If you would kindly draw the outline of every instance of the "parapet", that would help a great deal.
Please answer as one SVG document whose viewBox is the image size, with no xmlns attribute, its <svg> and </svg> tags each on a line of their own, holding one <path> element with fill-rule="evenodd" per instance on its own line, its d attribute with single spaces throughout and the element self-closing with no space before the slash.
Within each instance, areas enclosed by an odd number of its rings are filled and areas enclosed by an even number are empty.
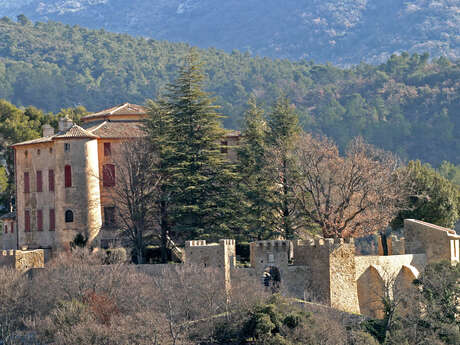
<svg viewBox="0 0 460 345">
<path fill-rule="evenodd" d="M 301 266 L 311 266 L 317 259 L 328 260 L 329 255 L 336 250 L 340 248 L 345 248 L 354 254 L 355 250 L 354 242 L 354 238 L 339 238 L 335 239 L 331 238 L 322 238 L 318 237 L 307 241 L 297 241 L 294 245 L 294 264 Z"/>
<path fill-rule="evenodd" d="M 235 240 L 231 239 L 220 239 L 219 242 L 219 244 L 224 245 L 231 246 L 235 246 L 236 244 Z"/>
<path fill-rule="evenodd" d="M 290 241 L 286 240 L 266 240 L 264 241 L 259 241 L 251 243 L 251 246 L 254 246 L 261 247 L 269 249 L 270 248 L 275 248 L 280 247 L 278 248 L 287 247 L 285 248 L 289 247 L 290 243 Z"/>
<path fill-rule="evenodd" d="M 194 240 L 190 241 L 186 241 L 185 243 L 185 247 L 190 247 L 205 246 L 207 245 L 206 240 Z"/>
</svg>

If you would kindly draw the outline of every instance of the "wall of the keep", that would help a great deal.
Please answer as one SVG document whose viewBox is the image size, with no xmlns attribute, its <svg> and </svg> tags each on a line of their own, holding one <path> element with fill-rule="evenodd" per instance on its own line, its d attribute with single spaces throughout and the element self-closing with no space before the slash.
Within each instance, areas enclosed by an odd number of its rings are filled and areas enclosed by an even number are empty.
<svg viewBox="0 0 460 345">
<path fill-rule="evenodd" d="M 15 221 L 11 219 L 12 220 L 9 219 L 2 222 L 0 222 L 1 229 L 0 234 L 0 249 L 4 250 L 17 249 L 17 227 Z"/>
</svg>

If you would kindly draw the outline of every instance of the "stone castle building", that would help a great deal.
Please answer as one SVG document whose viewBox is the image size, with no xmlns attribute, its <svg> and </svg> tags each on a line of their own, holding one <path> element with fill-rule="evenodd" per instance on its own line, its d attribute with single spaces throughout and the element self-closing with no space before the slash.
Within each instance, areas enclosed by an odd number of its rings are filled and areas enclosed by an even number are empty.
<svg viewBox="0 0 460 345">
<path fill-rule="evenodd" d="M 45 266 L 45 253 L 61 249 L 66 249 L 77 234 L 83 234 L 96 246 L 106 247 L 114 237 L 113 215 L 115 206 L 110 195 L 112 189 L 117 182 L 117 159 L 123 142 L 143 135 L 142 124 L 147 115 L 144 107 L 126 103 L 119 106 L 83 117 L 81 127 L 66 118 L 60 120 L 57 134 L 50 126 L 43 127 L 43 137 L 13 145 L 14 150 L 16 179 L 16 212 L 2 216 L 3 231 L 0 242 L 0 266 L 7 266 L 22 270 Z M 205 268 L 214 268 L 222 272 L 222 280 L 227 288 L 237 273 L 244 272 L 259 279 L 269 289 L 279 289 L 287 295 L 325 305 L 346 312 L 359 313 L 374 317 L 382 317 L 381 297 L 392 281 L 391 288 L 408 289 L 427 264 L 444 260 L 456 264 L 460 258 L 460 236 L 452 230 L 416 220 L 404 220 L 404 238 L 390 237 L 379 243 L 379 252 L 374 255 L 357 255 L 353 240 L 316 239 L 305 242 L 280 240 L 255 242 L 250 244 L 250 267 L 243 268 L 236 265 L 236 245 L 234 240 L 228 239 L 209 244 L 202 240 L 185 242 L 184 263 Z M 236 146 L 239 133 L 233 132 L 222 140 L 223 148 L 229 159 L 235 159 L 235 151 L 225 149 L 225 145 Z M 141 265 L 144 271 L 157 274 L 165 270 L 175 269 L 176 265 Z"/>
<path fill-rule="evenodd" d="M 121 146 L 125 141 L 145 135 L 142 127 L 147 115 L 145 108 L 138 105 L 127 103 L 82 117 L 81 127 L 67 118 L 60 119 L 57 134 L 50 125 L 43 126 L 43 138 L 23 142 L 12 145 L 14 152 L 16 184 L 16 212 L 5 216 L 2 240 L 2 249 L 44 249 L 49 251 L 66 248 L 79 232 L 96 246 L 107 247 L 114 238 L 114 198 L 110 195 L 117 182 L 117 161 L 120 162 Z M 233 146 L 239 138 L 239 132 L 230 132 L 222 139 L 223 151 L 232 160 L 235 151 L 226 149 L 224 145 Z"/>
</svg>

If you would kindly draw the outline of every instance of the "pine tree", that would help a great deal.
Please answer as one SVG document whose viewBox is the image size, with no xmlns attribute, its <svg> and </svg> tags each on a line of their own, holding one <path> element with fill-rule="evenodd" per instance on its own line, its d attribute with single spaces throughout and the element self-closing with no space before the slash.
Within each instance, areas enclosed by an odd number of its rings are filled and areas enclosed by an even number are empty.
<svg viewBox="0 0 460 345">
<path fill-rule="evenodd" d="M 243 232 L 248 238 L 260 240 L 272 238 L 273 234 L 273 215 L 271 202 L 273 195 L 273 185 L 268 177 L 266 173 L 268 164 L 266 154 L 266 132 L 267 126 L 264 116 L 264 111 L 258 107 L 254 98 L 251 98 L 248 103 L 249 107 L 244 116 L 244 121 L 242 127 L 242 142 L 238 150 L 238 172 L 240 176 L 239 190 L 241 194 L 241 203 L 240 207 L 242 211 L 241 224 Z"/>
<path fill-rule="evenodd" d="M 162 100 L 155 102 L 150 99 L 147 103 L 149 118 L 146 124 L 146 130 L 148 134 L 148 138 L 152 153 L 149 157 L 150 163 L 152 180 L 159 181 L 152 202 L 156 203 L 156 219 L 158 223 L 160 234 L 159 233 L 162 262 L 166 264 L 168 257 L 167 251 L 171 228 L 171 215 L 170 190 L 169 186 L 171 174 L 171 170 L 169 164 L 170 159 L 175 155 L 171 144 L 172 126 L 172 117 L 168 110 L 168 105 Z"/>
<path fill-rule="evenodd" d="M 202 65 L 197 55 L 196 51 L 192 50 L 186 60 L 185 65 L 181 68 L 178 79 L 173 84 L 169 85 L 165 101 L 165 107 L 171 117 L 171 152 L 167 163 L 170 174 L 169 186 L 173 208 L 173 214 L 174 228 L 177 234 L 184 238 L 216 238 L 229 233 L 234 212 L 234 200 L 232 190 L 236 176 L 233 168 L 222 151 L 221 139 L 225 136 L 225 131 L 221 126 L 222 115 L 217 112 L 218 106 L 213 104 L 214 100 L 210 95 L 202 90 L 205 77 L 202 71 Z"/>
<path fill-rule="evenodd" d="M 268 146 L 270 160 L 269 169 L 272 182 L 277 190 L 275 196 L 274 211 L 276 215 L 275 227 L 281 236 L 287 239 L 294 239 L 297 228 L 301 225 L 298 221 L 302 218 L 295 206 L 296 203 L 293 191 L 293 187 L 296 176 L 292 162 L 292 151 L 300 130 L 298 123 L 298 117 L 287 97 L 279 97 L 273 106 L 271 111 L 268 116 L 267 146 Z"/>
</svg>

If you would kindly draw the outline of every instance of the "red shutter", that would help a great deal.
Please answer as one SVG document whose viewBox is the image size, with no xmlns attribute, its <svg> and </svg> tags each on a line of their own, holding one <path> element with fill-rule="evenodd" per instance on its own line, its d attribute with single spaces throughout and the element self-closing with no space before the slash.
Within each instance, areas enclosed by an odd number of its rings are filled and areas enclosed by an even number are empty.
<svg viewBox="0 0 460 345">
<path fill-rule="evenodd" d="M 42 210 L 37 210 L 37 230 L 39 231 L 43 231 L 43 214 Z"/>
<path fill-rule="evenodd" d="M 65 168 L 65 188 L 73 187 L 72 186 L 72 176 L 71 167 L 70 165 L 66 165 Z"/>
<path fill-rule="evenodd" d="M 115 186 L 115 166 L 112 164 L 105 164 L 103 167 L 103 186 L 106 187 L 111 187 Z"/>
<path fill-rule="evenodd" d="M 111 143 L 104 143 L 104 156 L 110 156 L 111 154 Z"/>
<path fill-rule="evenodd" d="M 14 229 L 15 223 L 14 221 L 11 225 L 10 232 L 13 233 L 14 233 Z"/>
<path fill-rule="evenodd" d="M 48 175 L 49 179 L 48 183 L 49 185 L 49 191 L 52 192 L 54 191 L 54 182 L 55 184 L 54 177 L 54 170 L 51 170 L 50 168 L 49 173 L 49 177 Z"/>
<path fill-rule="evenodd" d="M 42 192 L 42 171 L 37 171 L 36 174 L 36 180 L 37 188 L 37 192 Z"/>
<path fill-rule="evenodd" d="M 29 210 L 25 210 L 25 232 L 30 232 L 30 212 Z"/>
<path fill-rule="evenodd" d="M 8 233 L 8 225 L 5 225 L 4 228 L 4 232 L 5 234 Z"/>
<path fill-rule="evenodd" d="M 29 193 L 30 191 L 30 187 L 29 174 L 28 172 L 24 172 L 24 193 Z"/>
<path fill-rule="evenodd" d="M 55 211 L 54 209 L 50 209 L 49 212 L 49 231 L 55 231 Z"/>
</svg>

